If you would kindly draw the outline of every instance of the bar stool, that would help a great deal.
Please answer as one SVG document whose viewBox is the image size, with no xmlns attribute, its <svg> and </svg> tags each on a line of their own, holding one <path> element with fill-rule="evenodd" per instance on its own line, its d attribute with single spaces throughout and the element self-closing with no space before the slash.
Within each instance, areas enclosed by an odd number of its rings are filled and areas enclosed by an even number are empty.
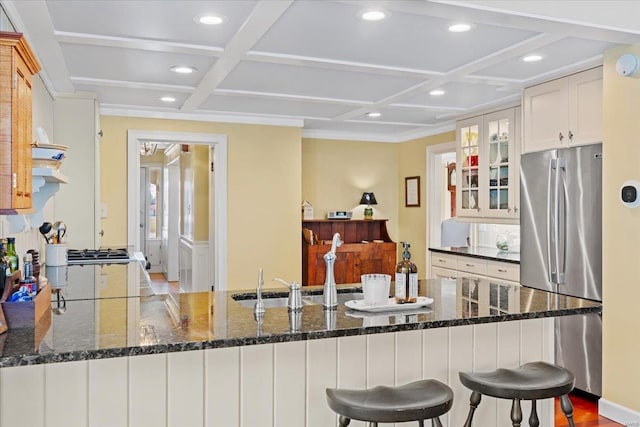
<svg viewBox="0 0 640 427">
<path fill-rule="evenodd" d="M 450 410 L 453 400 L 453 391 L 446 385 L 436 380 L 429 379 L 414 382 L 398 387 L 378 386 L 370 389 L 358 390 L 336 389 L 327 388 L 326 392 L 327 400 L 331 409 L 339 415 L 339 427 L 347 427 L 352 419 L 368 422 L 370 427 L 377 427 L 379 423 L 386 423 L 418 421 L 420 427 L 424 427 L 424 420 L 432 419 L 432 427 L 442 427 L 439 417 Z"/>
<path fill-rule="evenodd" d="M 522 419 L 521 400 L 532 400 L 532 409 L 529 421 L 530 427 L 539 427 L 539 421 L 536 408 L 536 401 L 542 399 L 560 397 L 561 407 L 571 427 L 575 427 L 573 419 L 573 406 L 568 396 L 569 392 L 574 388 L 575 376 L 568 370 L 559 366 L 543 362 L 531 362 L 514 369 L 499 369 L 490 372 L 474 373 L 459 372 L 461 383 L 472 391 L 470 399 L 470 409 L 464 427 L 471 427 L 474 413 L 480 402 L 482 394 L 493 397 L 513 400 L 511 412 L 511 420 L 514 427 L 520 427 Z"/>
</svg>

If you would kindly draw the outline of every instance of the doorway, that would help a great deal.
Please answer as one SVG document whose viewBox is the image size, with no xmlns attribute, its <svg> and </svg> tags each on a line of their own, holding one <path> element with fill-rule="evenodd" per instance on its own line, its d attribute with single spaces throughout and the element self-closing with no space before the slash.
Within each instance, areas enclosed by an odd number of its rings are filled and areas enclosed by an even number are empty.
<svg viewBox="0 0 640 427">
<path fill-rule="evenodd" d="M 226 257 L 227 235 L 226 231 L 227 213 L 227 140 L 226 135 L 179 132 L 128 130 L 128 224 L 127 228 L 128 245 L 136 251 L 141 251 L 143 244 L 141 240 L 140 223 L 142 225 L 140 155 L 142 145 L 152 143 L 176 147 L 177 151 L 190 146 L 196 147 L 207 146 L 206 155 L 214 158 L 215 166 L 211 170 L 208 180 L 216 187 L 207 193 L 214 198 L 207 203 L 214 208 L 207 217 L 211 219 L 209 231 L 204 265 L 212 267 L 207 269 L 203 280 L 194 280 L 188 291 L 224 290 L 227 286 Z M 170 162 L 162 167 L 162 182 L 167 195 L 162 201 L 161 240 L 161 257 L 164 261 L 168 281 L 175 279 L 180 270 L 180 249 L 189 242 L 189 235 L 185 236 L 180 228 L 181 215 L 191 207 L 186 203 L 184 194 L 177 195 L 175 190 L 176 182 L 181 180 L 179 163 L 174 164 Z M 177 214 L 172 210 L 177 208 Z M 209 162 L 209 157 L 204 161 Z"/>
<path fill-rule="evenodd" d="M 448 186 L 448 171 L 447 166 L 456 161 L 456 147 L 455 142 L 450 142 L 427 147 L 426 159 L 427 181 L 426 185 L 427 211 L 426 225 L 427 233 L 427 247 L 441 247 L 441 225 L 444 220 L 451 218 L 452 207 L 450 194 Z M 430 268 L 430 251 L 427 251 L 427 258 L 426 263 L 428 271 Z M 430 270 L 426 276 L 430 278 Z"/>
</svg>

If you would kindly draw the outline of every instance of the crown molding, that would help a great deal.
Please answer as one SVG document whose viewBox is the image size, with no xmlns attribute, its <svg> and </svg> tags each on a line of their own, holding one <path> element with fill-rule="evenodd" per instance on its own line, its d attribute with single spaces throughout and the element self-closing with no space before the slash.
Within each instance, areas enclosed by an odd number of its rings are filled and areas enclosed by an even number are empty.
<svg viewBox="0 0 640 427">
<path fill-rule="evenodd" d="M 181 112 L 143 109 L 137 109 L 130 106 L 126 106 L 106 104 L 102 104 L 100 108 L 100 114 L 106 116 L 117 116 L 160 119 L 199 121 L 263 125 L 293 127 L 302 128 L 304 124 L 303 120 L 298 118 L 288 118 L 269 116 L 227 114 L 195 113 L 185 113 Z"/>
</svg>

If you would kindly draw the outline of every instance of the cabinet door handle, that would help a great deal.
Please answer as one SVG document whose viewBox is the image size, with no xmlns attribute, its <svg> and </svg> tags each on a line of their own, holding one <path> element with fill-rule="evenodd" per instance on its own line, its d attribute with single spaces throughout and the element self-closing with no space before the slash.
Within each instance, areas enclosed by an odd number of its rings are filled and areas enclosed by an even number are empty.
<svg viewBox="0 0 640 427">
<path fill-rule="evenodd" d="M 559 134 L 559 138 L 558 136 L 560 142 L 562 142 L 564 138 L 564 136 L 561 131 Z"/>
<path fill-rule="evenodd" d="M 16 193 L 18 197 L 22 197 L 23 196 L 23 192 L 21 191 L 17 191 L 17 193 Z"/>
<path fill-rule="evenodd" d="M 513 210 L 515 214 L 516 213 L 517 213 L 519 209 L 517 209 L 519 208 L 514 206 Z"/>
<path fill-rule="evenodd" d="M 26 192 L 25 195 L 25 197 L 31 197 L 31 193 L 30 192 Z"/>
<path fill-rule="evenodd" d="M 469 267 L 476 267 L 474 266 L 476 265 L 472 264 L 467 263 L 466 266 Z"/>
<path fill-rule="evenodd" d="M 573 135 L 572 131 L 569 131 L 568 138 L 569 136 L 569 141 L 572 142 L 573 142 L 574 133 Z"/>
<path fill-rule="evenodd" d="M 504 269 L 497 269 L 498 272 L 505 273 L 508 271 Z"/>
<path fill-rule="evenodd" d="M 444 259 L 438 259 L 438 262 L 442 263 L 446 263 L 446 260 Z"/>
<path fill-rule="evenodd" d="M 513 208 L 508 207 L 507 210 L 508 213 L 511 213 L 512 209 Z"/>
</svg>

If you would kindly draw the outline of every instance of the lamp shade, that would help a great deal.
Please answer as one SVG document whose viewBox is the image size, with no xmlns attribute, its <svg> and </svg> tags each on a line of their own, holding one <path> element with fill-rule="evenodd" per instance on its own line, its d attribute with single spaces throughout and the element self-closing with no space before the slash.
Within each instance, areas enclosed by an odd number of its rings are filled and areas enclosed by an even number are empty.
<svg viewBox="0 0 640 427">
<path fill-rule="evenodd" d="M 364 192 L 362 196 L 360 202 L 361 205 L 377 205 L 377 202 L 374 193 L 370 192 Z"/>
</svg>

